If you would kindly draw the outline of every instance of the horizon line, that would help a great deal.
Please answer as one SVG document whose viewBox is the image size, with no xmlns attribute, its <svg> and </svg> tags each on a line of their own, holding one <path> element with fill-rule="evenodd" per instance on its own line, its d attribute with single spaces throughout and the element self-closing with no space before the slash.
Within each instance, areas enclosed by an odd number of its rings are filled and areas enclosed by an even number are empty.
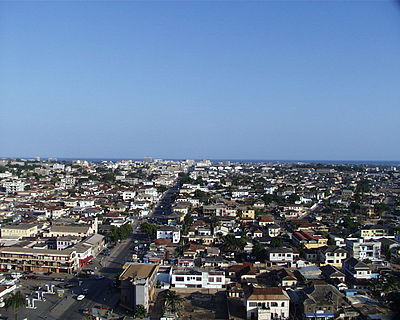
<svg viewBox="0 0 400 320">
<path fill-rule="evenodd" d="M 60 161 L 64 161 L 83 160 L 96 162 L 99 161 L 111 161 L 134 160 L 143 160 L 147 157 L 154 159 L 158 159 L 172 161 L 181 161 L 190 160 L 197 161 L 208 160 L 214 162 L 232 161 L 237 162 L 286 162 L 290 163 L 294 162 L 315 163 L 321 162 L 328 163 L 340 163 L 347 164 L 345 163 L 353 164 L 358 163 L 356 164 L 393 163 L 399 163 L 400 165 L 400 160 L 386 160 L 344 159 L 276 159 L 240 159 L 220 158 L 222 159 L 214 158 L 167 158 L 147 156 L 135 158 L 135 157 L 90 157 L 60 157 L 52 156 L 48 157 L 32 156 L 30 157 L 1 157 L 0 160 L 11 159 L 31 160 L 36 158 L 40 158 L 41 160 L 56 159 Z"/>
</svg>

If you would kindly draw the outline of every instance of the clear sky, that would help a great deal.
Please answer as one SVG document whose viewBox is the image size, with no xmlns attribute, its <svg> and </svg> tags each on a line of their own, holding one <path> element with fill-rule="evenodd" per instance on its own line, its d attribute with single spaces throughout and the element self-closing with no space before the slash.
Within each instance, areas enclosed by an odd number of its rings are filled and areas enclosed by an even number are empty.
<svg viewBox="0 0 400 320">
<path fill-rule="evenodd" d="M 85 158 L 140 158 L 147 155 L 165 158 L 366 160 L 400 160 L 400 6 L 395 1 L 259 1 L 198 1 L 159 2 L 109 1 L 55 1 L 23 2 L 1 1 L 0 9 L 0 157 L 19 157 L 42 156 Z"/>
</svg>

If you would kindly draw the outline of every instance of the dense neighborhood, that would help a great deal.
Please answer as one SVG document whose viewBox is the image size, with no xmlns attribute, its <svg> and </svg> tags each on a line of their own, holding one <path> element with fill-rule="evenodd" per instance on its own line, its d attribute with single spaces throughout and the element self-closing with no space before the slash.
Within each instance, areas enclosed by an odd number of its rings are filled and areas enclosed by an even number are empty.
<svg viewBox="0 0 400 320">
<path fill-rule="evenodd" d="M 0 159 L 0 166 L 0 315 L 10 317 L 17 314 L 26 319 L 135 319 L 143 318 L 168 320 L 183 319 L 257 319 L 264 320 L 305 319 L 400 319 L 400 166 L 392 165 L 264 162 L 200 161 L 188 160 L 176 161 L 147 158 L 143 160 L 104 161 L 41 159 Z"/>
</svg>

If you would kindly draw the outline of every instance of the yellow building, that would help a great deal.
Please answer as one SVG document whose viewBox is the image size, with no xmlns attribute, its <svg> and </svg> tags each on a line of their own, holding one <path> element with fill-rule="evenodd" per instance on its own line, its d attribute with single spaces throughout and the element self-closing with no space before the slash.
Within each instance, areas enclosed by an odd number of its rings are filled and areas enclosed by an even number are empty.
<svg viewBox="0 0 400 320">
<path fill-rule="evenodd" d="M 255 219 L 256 214 L 254 209 L 245 207 L 243 208 L 244 207 L 238 209 L 238 215 L 243 218 L 246 218 Z"/>
<path fill-rule="evenodd" d="M 296 243 L 302 245 L 300 244 L 304 245 L 304 247 L 308 249 L 317 248 L 323 247 L 327 245 L 328 239 L 325 238 L 320 235 L 310 235 L 310 234 L 303 231 L 298 231 L 300 232 L 296 232 L 293 234 L 293 238 Z"/>
<path fill-rule="evenodd" d="M 21 224 L 17 225 L 10 225 L 1 227 L 1 237 L 4 238 L 15 238 L 19 239 L 25 237 L 32 237 L 36 236 L 38 232 L 38 228 L 37 225 L 27 224 Z"/>
</svg>

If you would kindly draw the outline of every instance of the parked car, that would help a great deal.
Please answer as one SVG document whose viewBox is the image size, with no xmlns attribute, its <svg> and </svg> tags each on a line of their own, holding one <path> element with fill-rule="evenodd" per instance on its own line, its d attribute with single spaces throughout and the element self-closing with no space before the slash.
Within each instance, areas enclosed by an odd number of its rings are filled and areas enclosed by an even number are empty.
<svg viewBox="0 0 400 320">
<path fill-rule="evenodd" d="M 79 301 L 80 301 L 84 299 L 85 297 L 85 295 L 81 294 L 82 295 L 79 295 L 75 298 Z"/>
</svg>

